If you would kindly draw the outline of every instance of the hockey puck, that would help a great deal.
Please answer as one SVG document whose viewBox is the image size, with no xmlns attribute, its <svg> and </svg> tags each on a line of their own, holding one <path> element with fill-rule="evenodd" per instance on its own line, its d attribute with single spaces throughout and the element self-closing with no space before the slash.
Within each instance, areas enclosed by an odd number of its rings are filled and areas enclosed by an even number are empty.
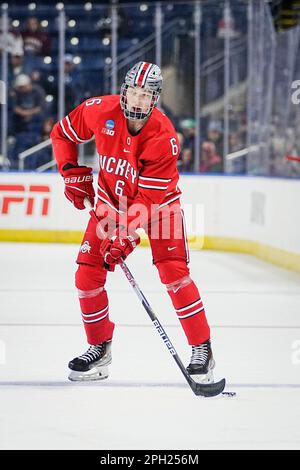
<svg viewBox="0 0 300 470">
<path fill-rule="evenodd" d="M 222 395 L 228 397 L 232 397 L 236 396 L 236 392 L 222 392 Z"/>
</svg>

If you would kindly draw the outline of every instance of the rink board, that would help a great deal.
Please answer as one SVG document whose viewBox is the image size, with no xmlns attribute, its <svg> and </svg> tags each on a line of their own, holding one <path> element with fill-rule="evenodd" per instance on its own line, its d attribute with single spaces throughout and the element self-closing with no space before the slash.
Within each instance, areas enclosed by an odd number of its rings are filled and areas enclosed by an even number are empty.
<svg viewBox="0 0 300 470">
<path fill-rule="evenodd" d="M 192 249 L 214 249 L 252 254 L 283 267 L 300 272 L 300 213 L 297 207 L 297 202 L 300 198 L 300 180 L 295 180 L 270 178 L 196 175 L 181 175 L 180 186 L 183 192 L 182 202 L 186 218 L 189 244 Z M 58 174 L 40 174 L 29 172 L 25 173 L 0 173 L 0 241 L 72 243 L 80 243 L 88 217 L 87 211 L 76 211 L 63 196 L 63 182 Z M 147 247 L 148 241 L 145 236 L 142 241 L 142 245 Z"/>
</svg>

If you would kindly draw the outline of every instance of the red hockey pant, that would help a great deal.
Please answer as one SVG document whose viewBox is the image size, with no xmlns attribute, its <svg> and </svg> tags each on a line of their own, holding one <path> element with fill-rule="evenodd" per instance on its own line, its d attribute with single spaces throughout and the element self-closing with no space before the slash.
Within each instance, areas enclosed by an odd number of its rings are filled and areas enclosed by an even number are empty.
<svg viewBox="0 0 300 470">
<path fill-rule="evenodd" d="M 166 287 L 179 320 L 190 345 L 197 345 L 210 338 L 210 332 L 203 304 L 197 287 L 190 276 L 188 265 L 189 257 L 183 215 L 179 205 L 175 205 L 177 209 L 175 216 L 178 222 L 173 224 L 173 220 L 171 215 L 170 230 L 163 234 L 163 221 L 159 220 L 157 224 L 149 227 L 147 231 L 150 242 L 154 264 L 157 268 L 161 281 Z M 112 338 L 115 325 L 109 318 L 109 312 L 108 297 L 105 288 L 107 273 L 103 266 L 103 260 L 99 250 L 101 242 L 96 233 L 96 220 L 92 217 L 88 224 L 77 259 L 78 267 L 76 274 L 76 286 L 78 291 L 83 323 L 85 328 L 88 344 L 98 344 Z"/>
</svg>

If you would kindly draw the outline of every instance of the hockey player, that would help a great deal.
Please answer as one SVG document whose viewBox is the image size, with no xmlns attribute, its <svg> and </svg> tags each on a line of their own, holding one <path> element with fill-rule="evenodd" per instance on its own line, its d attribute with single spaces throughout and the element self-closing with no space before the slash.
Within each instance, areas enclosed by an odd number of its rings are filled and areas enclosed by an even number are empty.
<svg viewBox="0 0 300 470">
<path fill-rule="evenodd" d="M 54 154 L 65 185 L 65 195 L 79 211 L 85 208 L 84 199 L 88 198 L 94 206 L 93 174 L 91 168 L 77 165 L 77 145 L 94 137 L 99 159 L 100 168 L 97 185 L 97 219 L 91 215 L 77 259 L 76 283 L 87 341 L 90 346 L 87 351 L 69 362 L 69 379 L 75 381 L 96 380 L 108 378 L 108 365 L 112 362 L 111 345 L 115 326 L 109 317 L 109 305 L 105 286 L 107 271 L 111 271 L 131 253 L 140 241 L 136 228 L 143 227 L 149 238 L 154 263 L 171 299 L 176 313 L 192 350 L 190 363 L 186 369 L 197 382 L 213 382 L 212 370 L 215 365 L 211 349 L 210 332 L 201 298 L 198 289 L 190 276 L 188 265 L 189 257 L 180 200 L 181 192 L 177 185 L 179 177 L 176 164 L 179 153 L 179 144 L 175 129 L 169 119 L 156 107 L 162 88 L 161 70 L 157 65 L 145 62 L 138 62 L 127 73 L 119 95 L 101 96 L 86 100 L 55 125 L 51 134 Z M 107 230 L 105 237 L 99 235 L 98 221 L 114 219 L 115 215 L 116 225 L 113 230 Z M 138 216 L 130 211 L 134 206 L 141 208 Z M 169 209 L 168 217 L 163 215 L 163 209 Z M 164 230 L 166 219 L 169 230 Z"/>
</svg>

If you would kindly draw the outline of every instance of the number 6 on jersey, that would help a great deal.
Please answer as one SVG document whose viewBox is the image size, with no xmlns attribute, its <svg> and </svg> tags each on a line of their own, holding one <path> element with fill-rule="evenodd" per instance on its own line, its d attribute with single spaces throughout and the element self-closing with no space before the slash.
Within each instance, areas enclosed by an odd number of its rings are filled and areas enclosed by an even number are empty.
<svg viewBox="0 0 300 470">
<path fill-rule="evenodd" d="M 175 138 L 171 138 L 170 141 L 172 149 L 172 154 L 175 156 L 179 155 L 178 154 L 179 149 L 177 144 L 176 142 L 176 138 L 174 137 Z"/>
<path fill-rule="evenodd" d="M 118 196 L 123 196 L 123 189 L 125 185 L 125 182 L 121 180 L 119 180 L 116 182 L 115 189 L 115 194 Z"/>
</svg>

